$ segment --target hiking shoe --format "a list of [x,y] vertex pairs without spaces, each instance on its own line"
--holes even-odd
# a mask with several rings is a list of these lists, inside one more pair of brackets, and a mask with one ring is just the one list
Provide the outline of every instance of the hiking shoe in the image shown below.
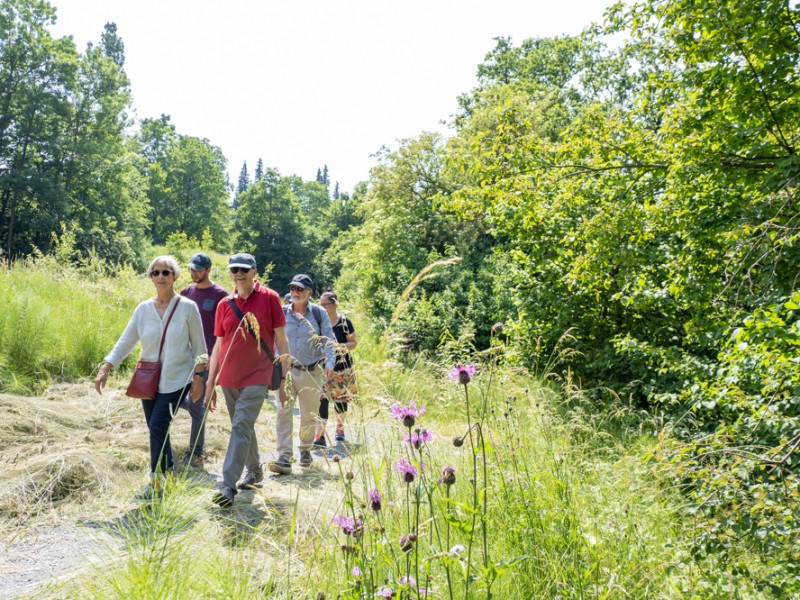
[[335,436],[335,440],[338,441],[345,441],[345,436],[343,428],[337,427]]
[[327,446],[326,440],[324,435],[321,435],[321,436],[313,441],[313,445],[316,447],[323,447],[323,448]]
[[248,471],[243,479],[238,483],[237,488],[240,490],[258,488],[262,487],[261,483],[264,477],[262,472],[255,473],[257,472]]
[[287,475],[292,473],[290,458],[283,456],[277,460],[269,463],[268,467],[271,472],[282,475]]
[[219,488],[212,498],[212,502],[222,508],[230,506],[233,504],[237,491],[222,483]]
[[301,467],[309,467],[312,463],[313,459],[310,451],[306,450],[300,452],[300,459],[299,463]]
[[199,469],[203,468],[204,464],[204,454],[201,452],[195,452],[194,454],[190,453],[187,453],[181,458],[180,465],[183,468],[192,468]]
[[151,484],[147,484],[134,496],[133,500],[134,502],[143,506],[151,505],[156,502],[161,500],[163,496],[163,492],[161,489],[157,489]]

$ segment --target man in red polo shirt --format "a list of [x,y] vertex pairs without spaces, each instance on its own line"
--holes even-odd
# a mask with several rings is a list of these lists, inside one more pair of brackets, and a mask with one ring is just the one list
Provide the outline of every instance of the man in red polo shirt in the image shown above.
[[[258,324],[255,334],[262,339],[267,348],[274,349],[276,345],[284,363],[290,352],[285,332],[285,319],[278,294],[254,280],[257,274],[255,258],[249,254],[234,254],[229,260],[228,268],[235,287],[232,296],[217,305],[214,332],[217,338],[209,363],[209,381],[205,401],[211,411],[215,408],[212,396],[215,382],[221,386],[231,420],[231,435],[223,466],[223,480],[213,498],[214,503],[220,506],[232,505],[237,489],[244,489],[258,485],[263,478],[254,426],[267,394],[272,375],[273,364],[267,356],[260,343],[245,327],[245,319],[249,321],[254,317]],[[247,470],[245,477],[237,484],[245,466]],[[243,319],[232,306],[231,301],[235,304]],[[288,364],[284,364],[284,372],[288,371]]]

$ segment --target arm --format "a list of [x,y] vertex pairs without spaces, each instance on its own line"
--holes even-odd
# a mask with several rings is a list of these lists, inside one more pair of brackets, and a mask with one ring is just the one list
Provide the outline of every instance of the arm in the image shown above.
[[343,344],[349,352],[355,349],[357,345],[356,333],[352,325],[352,323],[345,315],[344,320],[347,326],[346,331],[346,342]]
[[187,301],[191,303],[189,320],[188,323],[189,339],[195,360],[195,365],[189,394],[193,402],[197,402],[203,394],[206,379],[208,358],[203,329],[202,322],[197,305],[192,301]]
[[206,385],[205,397],[204,401],[209,410],[214,411],[216,407],[216,398],[214,394],[215,387],[218,371],[220,348],[222,344],[222,337],[217,337],[211,356],[208,363],[208,375]]
[[108,373],[112,367],[117,367],[130,353],[139,341],[138,323],[140,311],[138,306],[125,329],[112,350],[104,359],[99,368],[97,376],[94,383],[94,386],[98,394],[102,394],[102,389],[106,386]]
[[325,338],[324,345],[325,360],[324,367],[326,378],[329,379],[333,376],[333,368],[336,362],[336,355],[335,351],[336,339],[326,310],[320,310],[322,318],[320,326],[322,337]]
[[[283,371],[283,381],[290,368],[290,352],[288,340],[285,330],[285,327],[279,327],[274,329],[275,341],[278,351],[279,360],[280,360]],[[281,406],[285,406],[287,401],[285,387],[281,384],[278,394]]]

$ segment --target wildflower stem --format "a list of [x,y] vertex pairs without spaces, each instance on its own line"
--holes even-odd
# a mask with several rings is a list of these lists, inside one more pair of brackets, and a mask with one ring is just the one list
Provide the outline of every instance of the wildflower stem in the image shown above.
[[464,387],[466,411],[470,443],[470,447],[472,452],[472,484],[473,488],[472,515],[472,522],[469,534],[467,552],[467,558],[465,576],[465,599],[469,600],[471,561],[472,550],[474,538],[474,532],[478,503],[477,480],[477,457],[474,438],[472,430],[473,426],[471,420],[468,385],[466,382]]

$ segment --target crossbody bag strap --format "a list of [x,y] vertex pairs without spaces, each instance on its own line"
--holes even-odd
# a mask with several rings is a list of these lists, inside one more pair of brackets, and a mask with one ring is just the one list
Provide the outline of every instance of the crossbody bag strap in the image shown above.
[[170,313],[166,323],[162,332],[161,340],[160,342],[158,358],[158,362],[160,362],[160,359],[163,348],[164,343],[167,330],[171,320],[180,301],[180,298],[178,298],[173,307]]
[[274,362],[274,356],[272,352],[264,341],[260,336],[257,336],[251,327],[249,322],[244,317],[244,315],[238,307],[232,297],[229,296],[227,299],[232,309],[239,319],[240,322],[244,321],[245,327],[249,333],[253,336],[254,339],[257,339],[261,347],[265,352],[271,363]]

